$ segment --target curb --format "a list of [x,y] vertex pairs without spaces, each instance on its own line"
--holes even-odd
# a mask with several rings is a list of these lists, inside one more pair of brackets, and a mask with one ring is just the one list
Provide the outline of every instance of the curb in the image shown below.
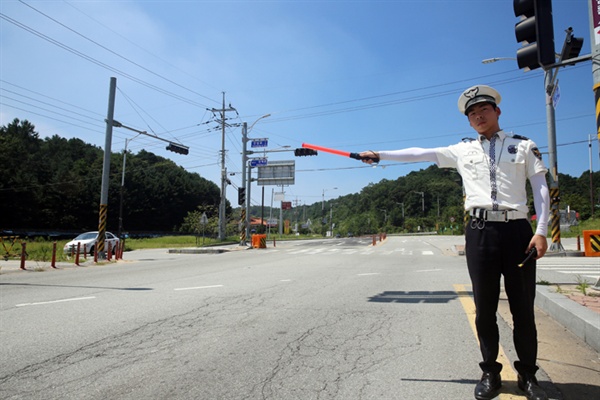
[[596,351],[600,352],[600,315],[589,309],[558,293],[552,291],[550,287],[542,285],[536,285],[536,294],[535,305],[545,312],[558,322],[564,326],[571,332],[580,338],[589,345]]
[[170,249],[167,252],[170,254],[220,254],[226,252],[234,251],[247,250],[251,249],[251,247],[242,246],[236,245],[238,246],[224,247],[218,247],[196,248]]

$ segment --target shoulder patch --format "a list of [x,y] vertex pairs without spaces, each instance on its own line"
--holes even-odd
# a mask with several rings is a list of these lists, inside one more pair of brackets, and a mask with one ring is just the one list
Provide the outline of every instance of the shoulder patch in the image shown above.
[[464,137],[466,138],[462,138],[461,141],[467,143],[477,140],[474,138]]
[[531,149],[531,150],[535,157],[539,159],[540,160],[542,160],[542,155],[538,148],[536,147],[535,147]]
[[515,134],[511,136],[513,137],[511,138],[522,140],[529,140],[529,138],[519,135]]

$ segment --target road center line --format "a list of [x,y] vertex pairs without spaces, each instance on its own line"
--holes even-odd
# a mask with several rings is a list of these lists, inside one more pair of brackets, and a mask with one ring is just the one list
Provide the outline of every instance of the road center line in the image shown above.
[[223,285],[212,285],[210,286],[191,287],[185,288],[177,288],[173,289],[176,291],[195,290],[201,289],[216,288],[225,286]]
[[42,305],[58,303],[65,302],[76,301],[94,299],[96,298],[93,296],[91,297],[84,297],[78,298],[64,299],[51,301],[30,303],[17,304],[16,307],[20,307],[38,305]]

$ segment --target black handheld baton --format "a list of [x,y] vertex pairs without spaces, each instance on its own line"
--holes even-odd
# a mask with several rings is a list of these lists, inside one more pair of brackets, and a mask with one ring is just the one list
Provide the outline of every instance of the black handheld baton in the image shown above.
[[526,257],[519,265],[518,263],[518,267],[523,267],[532,257],[536,257],[537,255],[537,250],[534,246],[533,248],[531,248]]

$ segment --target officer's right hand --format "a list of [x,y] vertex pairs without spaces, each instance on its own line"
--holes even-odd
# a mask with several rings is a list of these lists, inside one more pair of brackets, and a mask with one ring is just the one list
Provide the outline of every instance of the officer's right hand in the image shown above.
[[370,151],[366,151],[359,153],[360,158],[361,156],[361,161],[364,163],[370,164],[377,163],[380,161],[379,155],[377,152],[369,150]]

